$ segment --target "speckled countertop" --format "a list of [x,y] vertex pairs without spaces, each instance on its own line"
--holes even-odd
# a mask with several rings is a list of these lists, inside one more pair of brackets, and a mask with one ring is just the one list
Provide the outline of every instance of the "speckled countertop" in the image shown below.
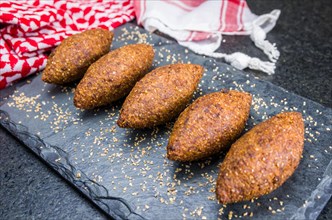
[[[269,41],[277,43],[281,56],[277,64],[276,74],[271,76],[252,71],[246,71],[261,79],[269,81],[292,92],[317,102],[327,107],[332,108],[332,31],[331,27],[332,19],[332,1],[320,1],[298,0],[294,1],[280,0],[247,1],[253,12],[260,14],[268,12],[273,9],[281,9],[282,14],[276,26],[268,36]],[[1,148],[0,159],[0,219],[104,219],[107,217],[102,212],[68,184],[58,175],[4,129],[0,126],[0,144]],[[221,50],[227,52],[242,51],[254,56],[265,58],[261,51],[255,48],[249,38],[245,36],[234,37],[226,36],[226,43],[222,43]],[[318,219],[332,219],[332,204],[331,199]],[[7,93],[0,90],[0,97],[4,97]]]

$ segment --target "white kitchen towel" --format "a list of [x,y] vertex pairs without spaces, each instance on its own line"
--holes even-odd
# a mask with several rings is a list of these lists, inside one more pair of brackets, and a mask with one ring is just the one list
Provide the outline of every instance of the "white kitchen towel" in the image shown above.
[[[245,0],[223,0],[219,1],[209,0],[161,0],[157,1],[149,0],[134,0],[135,11],[138,23],[151,32],[158,30],[168,35],[177,40],[179,44],[189,48],[196,53],[217,58],[224,58],[224,60],[239,69],[249,68],[259,70],[270,74],[274,74],[275,64],[279,57],[279,52],[275,45],[266,40],[266,35],[275,25],[280,14],[280,10],[274,10],[267,14],[258,16],[252,13]],[[249,35],[257,47],[261,49],[268,57],[270,61],[263,61],[257,58],[253,58],[240,52],[236,52],[232,54],[218,53],[214,51],[221,46],[222,35]]]

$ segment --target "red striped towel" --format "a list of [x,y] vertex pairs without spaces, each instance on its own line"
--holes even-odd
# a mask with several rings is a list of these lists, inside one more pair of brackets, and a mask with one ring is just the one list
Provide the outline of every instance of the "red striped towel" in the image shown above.
[[18,1],[0,1],[0,22],[2,27],[0,41],[0,89],[5,87],[15,80],[26,76],[41,70],[45,67],[47,58],[47,52],[54,48],[65,38],[71,35],[85,30],[99,27],[111,30],[120,25],[128,21],[132,20],[135,16],[133,4],[131,0],[66,0],[22,0]]
[[[135,0],[135,10],[138,23],[144,26],[146,30],[153,31],[158,30],[167,34],[176,39],[178,43],[189,48],[197,53],[214,57],[223,58],[234,66],[240,69],[249,68],[260,70],[270,74],[274,74],[275,63],[279,56],[279,52],[274,44],[269,43],[265,38],[267,33],[274,27],[281,11],[275,10],[268,14],[257,16],[251,12],[245,0],[223,0],[219,1],[205,0],[198,0],[194,1],[186,0],[162,0],[158,1],[140,0]],[[268,56],[270,62],[264,62],[257,58],[252,58],[242,53],[237,52],[233,54],[215,53],[215,50],[220,47],[223,34],[228,35],[250,35],[256,46],[264,51]]]

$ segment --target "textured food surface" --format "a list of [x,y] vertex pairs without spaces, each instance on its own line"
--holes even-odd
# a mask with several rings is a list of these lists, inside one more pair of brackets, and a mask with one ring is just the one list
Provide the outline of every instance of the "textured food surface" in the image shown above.
[[58,84],[64,84],[72,82],[81,79],[84,75],[89,66],[98,59],[105,54],[109,52],[113,37],[113,33],[107,30],[101,29],[91,29],[83,32],[69,37],[62,41],[60,45],[51,53],[47,61],[47,64],[43,72],[42,79],[44,82]]
[[232,203],[240,201],[249,200],[271,192],[283,184],[293,173],[297,167],[300,161],[303,149],[304,139],[304,125],[301,113],[295,112],[281,113],[257,125],[235,142],[231,147],[225,159],[221,165],[218,178],[216,191],[218,200],[222,203]]
[[175,124],[167,146],[167,157],[172,160],[181,161],[191,161],[201,159],[210,156],[216,155],[228,146],[240,135],[244,128],[249,115],[252,96],[248,93],[232,90],[230,91],[224,90],[222,91],[208,94],[204,96],[200,97],[184,110],[180,115]]
[[89,67],[85,75],[76,88],[74,99],[74,103],[76,107],[84,109],[91,109],[97,107],[106,105],[127,95],[133,87],[137,81],[143,77],[148,72],[152,65],[154,54],[153,47],[146,44],[134,44],[130,45],[124,46],[105,55]]
[[160,67],[149,73],[138,82],[127,97],[120,111],[120,116],[118,122],[119,127],[140,128],[151,127],[165,123],[179,115],[189,102],[192,97],[203,74],[203,66],[192,64],[182,64],[178,63]]

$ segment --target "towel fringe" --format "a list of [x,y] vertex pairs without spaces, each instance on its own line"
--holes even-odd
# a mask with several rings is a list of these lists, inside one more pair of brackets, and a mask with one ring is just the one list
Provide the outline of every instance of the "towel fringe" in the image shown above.
[[251,40],[255,43],[256,47],[260,48],[263,52],[267,55],[271,62],[276,62],[278,59],[280,55],[280,53],[275,45],[276,44],[272,44],[268,41],[264,39],[266,39],[266,34],[264,30],[260,27],[259,26],[254,24],[252,32],[250,36]]
[[192,49],[195,53],[211,57],[218,58],[222,58],[228,63],[238,69],[242,70],[246,68],[248,68],[261,71],[266,73],[270,75],[274,74],[275,67],[275,63],[273,62],[269,62],[263,61],[258,58],[253,58],[245,54],[240,52],[236,52],[232,54],[228,55],[228,54],[213,52],[201,51],[194,48],[189,48]]

